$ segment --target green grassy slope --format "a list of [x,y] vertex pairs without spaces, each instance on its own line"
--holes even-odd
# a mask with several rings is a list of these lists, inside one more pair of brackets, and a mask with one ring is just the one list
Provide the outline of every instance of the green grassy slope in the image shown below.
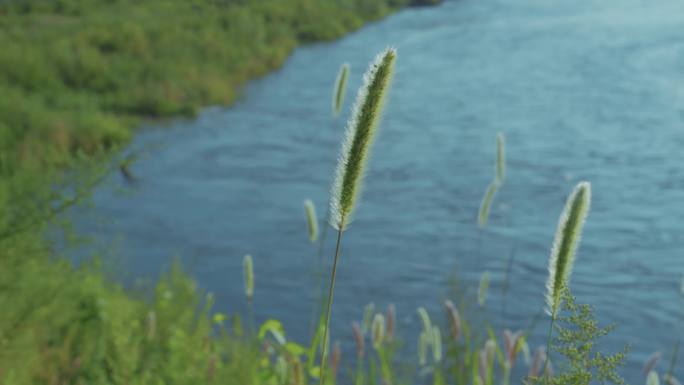
[[42,234],[57,212],[79,198],[105,171],[106,157],[128,141],[141,119],[194,114],[201,105],[231,103],[245,82],[279,66],[298,44],[335,38],[404,4],[399,0],[0,0],[0,310],[0,384],[274,384],[252,341],[217,332],[193,283],[178,270],[159,282],[155,297],[127,292],[106,278],[98,267],[75,268],[55,253]]

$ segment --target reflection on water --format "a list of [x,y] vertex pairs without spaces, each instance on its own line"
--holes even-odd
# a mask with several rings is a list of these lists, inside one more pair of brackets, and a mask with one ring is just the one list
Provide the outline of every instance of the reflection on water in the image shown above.
[[[684,71],[684,3],[678,0],[554,1],[516,0],[461,0],[433,8],[406,10],[334,43],[300,48],[281,70],[249,85],[242,100],[230,109],[209,108],[195,121],[180,121],[162,129],[148,129],[138,136],[132,148],[156,147],[131,169],[140,178],[133,193],[122,196],[107,188],[95,194],[96,216],[112,219],[104,224],[93,222],[91,213],[76,213],[82,228],[107,240],[120,236],[125,265],[135,275],[154,276],[178,254],[202,287],[215,293],[219,309],[230,312],[243,311],[241,263],[244,253],[254,255],[256,274],[255,310],[257,318],[278,317],[284,321],[290,335],[302,338],[307,331],[316,247],[308,244],[302,201],[311,197],[322,216],[344,122],[330,119],[330,90],[340,63],[347,60],[352,66],[349,97],[353,96],[363,70],[374,54],[390,43],[398,48],[397,72],[356,218],[346,235],[338,280],[333,318],[334,338],[351,341],[350,320],[360,318],[364,303],[397,303],[399,329],[412,349],[419,326],[414,310],[420,304],[441,315],[440,300],[449,295],[450,278],[475,291],[480,273],[489,269],[492,279],[487,313],[497,327],[525,328],[542,306],[547,259],[558,216],[573,185],[582,178],[592,182],[594,200],[571,284],[580,301],[595,304],[600,320],[620,325],[604,345],[610,350],[629,342],[633,347],[625,373],[630,382],[641,382],[641,363],[654,349],[668,350],[681,327],[683,302],[677,287],[684,270]],[[487,230],[480,232],[475,224],[480,198],[493,174],[496,131],[507,134],[508,180],[496,198]],[[505,315],[501,310],[501,288],[507,260],[513,249],[516,253]],[[545,327],[537,327],[531,342],[542,344]]]

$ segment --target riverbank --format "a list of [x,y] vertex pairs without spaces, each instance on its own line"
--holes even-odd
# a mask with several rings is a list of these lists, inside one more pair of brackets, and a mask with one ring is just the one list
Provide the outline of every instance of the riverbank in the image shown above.
[[5,95],[0,102],[0,146],[3,150],[2,170],[67,163],[77,153],[93,154],[125,143],[142,119],[195,114],[200,107],[212,104],[228,104],[235,100],[245,82],[279,67],[298,44],[331,40],[360,27],[366,22],[379,19],[405,3],[393,0],[316,2],[305,0],[283,2],[278,0],[237,2],[217,1],[186,2],[177,0],[164,2],[100,1],[86,3],[70,0],[56,2],[35,0],[0,5],[0,45],[4,48],[0,60],[0,94]]
[[[109,172],[107,159],[128,142],[142,120],[194,115],[202,105],[233,103],[245,82],[279,67],[298,44],[335,39],[404,5],[404,1],[239,1],[181,1],[149,2],[119,1],[35,0],[0,4],[0,96],[0,207],[0,306],[5,310],[0,318],[0,382],[16,384],[107,383],[148,384],[225,383],[227,378],[241,384],[254,383],[260,363],[251,341],[239,338],[241,327],[235,318],[232,336],[213,338],[216,324],[223,321],[208,319],[208,305],[191,280],[178,270],[159,282],[153,295],[125,291],[110,280],[96,263],[74,270],[42,236],[47,224],[54,224],[58,212],[85,199],[91,187]],[[63,170],[80,170],[76,176]]]

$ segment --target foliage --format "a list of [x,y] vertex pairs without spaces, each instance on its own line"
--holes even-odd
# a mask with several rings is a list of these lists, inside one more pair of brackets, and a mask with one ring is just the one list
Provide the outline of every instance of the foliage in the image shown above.
[[[594,317],[591,306],[584,304],[577,304],[568,289],[563,289],[562,296],[564,313],[559,316],[555,328],[558,335],[554,340],[554,349],[566,358],[565,370],[547,382],[551,385],[587,385],[595,381],[602,383],[624,384],[624,381],[616,371],[623,364],[629,349],[625,347],[623,351],[613,354],[603,354],[596,349],[597,341],[612,331],[615,326],[599,327]],[[541,378],[531,379],[533,384],[546,384],[545,380]]]
[[131,136],[131,130],[141,118],[194,114],[201,105],[226,104],[235,100],[238,90],[247,80],[264,74],[281,65],[293,48],[300,43],[332,39],[359,27],[366,21],[377,19],[406,2],[399,0],[239,0],[155,0],[142,2],[134,0],[15,0],[0,2],[0,89],[0,148],[3,169],[17,170],[35,162],[42,167],[65,163],[78,152],[92,154],[124,144]]

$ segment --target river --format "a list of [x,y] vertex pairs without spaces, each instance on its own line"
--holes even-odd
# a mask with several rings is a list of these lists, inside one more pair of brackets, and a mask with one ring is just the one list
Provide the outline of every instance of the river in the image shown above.
[[[446,298],[474,298],[481,273],[490,271],[492,283],[485,309],[471,309],[474,319],[488,319],[497,330],[526,328],[543,305],[549,251],[562,205],[574,185],[582,179],[592,182],[593,200],[570,286],[580,302],[592,304],[600,321],[618,325],[601,347],[610,352],[627,343],[633,346],[623,373],[631,383],[642,383],[641,364],[655,349],[668,355],[676,336],[682,333],[684,299],[679,291],[684,262],[684,4],[677,0],[580,0],[571,2],[526,0],[460,0],[429,8],[409,8],[333,43],[310,45],[296,50],[282,69],[249,84],[239,102],[228,108],[207,108],[197,118],[155,125],[141,131],[128,151],[144,151],[131,170],[139,180],[123,194],[111,184],[125,186],[118,175],[94,194],[94,210],[74,213],[79,229],[112,246],[129,276],[154,278],[177,256],[203,289],[214,292],[219,312],[244,312],[242,258],[248,253],[254,256],[256,274],[255,315],[259,322],[274,316],[284,322],[288,335],[301,340],[308,331],[316,247],[308,243],[302,201],[310,197],[323,217],[343,129],[363,71],[376,53],[390,44],[398,49],[396,73],[354,222],[344,235],[332,323],[334,339],[342,340],[346,350],[353,349],[350,322],[361,317],[364,304],[371,302],[382,308],[395,302],[399,318],[398,332],[412,351],[420,325],[414,309],[424,305],[436,319],[444,320],[441,301]],[[495,133],[505,133],[508,155],[506,182],[495,198],[488,227],[479,231],[476,220],[481,197],[494,173]],[[346,61],[352,65],[344,116],[333,121],[330,111],[331,88],[340,63]],[[502,287],[510,254],[514,253],[505,312],[502,305]],[[548,319],[544,318],[531,335],[532,346],[544,344]],[[330,241],[324,257],[333,258]]]

